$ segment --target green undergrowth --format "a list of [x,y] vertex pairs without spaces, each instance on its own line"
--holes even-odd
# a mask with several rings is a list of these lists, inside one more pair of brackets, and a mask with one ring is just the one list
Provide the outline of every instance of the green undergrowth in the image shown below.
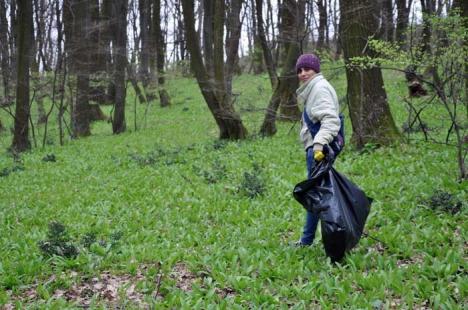
[[[340,265],[330,265],[319,240],[310,248],[296,248],[291,245],[300,237],[305,212],[291,195],[294,185],[305,178],[305,160],[297,135],[299,124],[278,123],[278,134],[271,138],[259,138],[254,134],[261,124],[264,108],[271,93],[267,76],[242,76],[235,80],[236,105],[251,134],[248,140],[236,142],[217,141],[217,128],[192,79],[173,77],[167,82],[173,105],[163,109],[154,104],[148,107],[145,124],[144,107],[137,104],[137,131],[134,127],[133,96],[129,94],[127,113],[128,132],[117,136],[111,134],[110,124],[103,122],[94,123],[91,137],[66,142],[66,146],[59,146],[52,120],[50,144],[13,159],[6,152],[0,155],[0,305],[12,305],[17,308],[80,308],[79,300],[63,297],[53,298],[55,293],[107,272],[118,275],[138,275],[142,266],[156,264],[159,268],[148,268],[135,286],[146,304],[156,308],[275,308],[314,309],[361,308],[365,309],[414,308],[454,309],[467,304],[466,259],[466,202],[468,197],[466,183],[456,182],[457,167],[453,148],[418,141],[380,149],[370,145],[359,152],[348,146],[336,163],[336,168],[364,189],[375,200],[365,229],[368,234]],[[406,119],[399,97],[406,88],[401,76],[391,77],[387,89],[397,123],[401,125]],[[190,289],[183,289],[174,273],[181,264],[190,272]],[[345,93],[345,82],[342,74],[333,79],[341,98]],[[111,307],[104,300],[94,297],[90,307],[99,308]],[[124,296],[119,299],[120,306],[139,308]],[[73,255],[61,255],[61,246],[75,246]],[[4,132],[0,138],[2,147],[8,146],[12,138]],[[33,299],[24,295],[32,288],[38,291]],[[351,127],[347,119],[347,137],[349,141]]]

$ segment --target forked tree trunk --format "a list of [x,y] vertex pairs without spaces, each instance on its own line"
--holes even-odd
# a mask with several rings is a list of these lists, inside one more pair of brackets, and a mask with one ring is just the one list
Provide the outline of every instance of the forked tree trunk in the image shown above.
[[[213,59],[218,62],[218,66],[215,70],[215,76],[218,78],[216,83],[209,77],[207,70],[204,65],[197,34],[195,30],[194,5],[194,0],[182,0],[184,22],[187,44],[190,55],[191,65],[203,96],[219,128],[220,132],[219,138],[224,139],[244,139],[247,135],[247,131],[242,122],[241,118],[235,111],[232,103],[225,100],[225,88],[223,84],[219,89],[221,76],[224,70],[220,66],[219,59]],[[216,24],[214,32],[217,32],[213,41],[214,46],[221,48],[221,54],[223,49],[223,41],[222,30],[218,27],[223,25],[222,20],[224,19],[223,4],[217,2],[214,24]],[[216,53],[216,48],[212,50]]]
[[[347,67],[346,72],[348,85],[347,94],[349,102],[349,111],[353,129],[352,142],[358,148],[362,148],[368,143],[372,143],[382,145],[388,145],[400,139],[400,135],[395,125],[389,106],[385,90],[381,71],[379,67],[367,68],[353,68]],[[366,48],[367,44],[367,38],[372,35],[376,28],[376,20],[372,15],[372,6],[373,4],[371,0],[340,0],[340,4],[342,15],[342,41],[345,60],[345,64],[350,64],[350,59],[354,57],[372,56]]]
[[[281,18],[280,39],[282,43],[282,47],[285,51],[281,75],[277,80],[276,88],[275,88],[266,111],[264,120],[260,129],[260,134],[264,136],[270,136],[276,133],[276,123],[278,107],[281,107],[280,116],[282,120],[287,120],[292,121],[300,119],[300,111],[298,107],[295,92],[298,86],[297,75],[295,71],[295,63],[300,54],[300,46],[304,31],[305,7],[305,1],[286,0],[281,9]],[[259,12],[258,10],[262,5],[257,0],[257,17]],[[272,85],[275,79],[270,72],[270,78]],[[268,53],[264,56],[268,58]]]
[[13,141],[11,147],[14,152],[22,152],[31,148],[28,134],[29,132],[30,102],[29,77],[29,72],[30,64],[33,22],[32,0],[18,0],[18,36],[17,45],[17,76],[16,99],[16,104]]
[[263,136],[272,136],[277,132],[276,125],[277,110],[281,103],[287,100],[292,100],[291,104],[297,104],[296,97],[291,95],[291,89],[295,89],[297,84],[290,76],[296,77],[295,67],[295,63],[297,59],[297,55],[299,54],[299,45],[291,44],[281,75],[278,80],[277,85],[271,98],[265,114],[265,117],[260,130],[260,134]]

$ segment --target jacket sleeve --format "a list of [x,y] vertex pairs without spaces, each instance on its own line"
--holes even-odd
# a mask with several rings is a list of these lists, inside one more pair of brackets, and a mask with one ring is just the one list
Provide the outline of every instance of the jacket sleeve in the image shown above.
[[301,125],[300,138],[304,145],[304,149],[307,150],[308,148],[313,146],[313,141],[312,137],[304,120],[301,117]]
[[321,124],[320,129],[313,140],[312,144],[318,143],[323,145],[328,144],[332,142],[334,138],[338,133],[340,128],[339,107],[334,101],[331,91],[326,88],[319,89],[319,91],[314,102],[309,105],[310,109],[308,112],[311,119],[315,122],[319,121]]

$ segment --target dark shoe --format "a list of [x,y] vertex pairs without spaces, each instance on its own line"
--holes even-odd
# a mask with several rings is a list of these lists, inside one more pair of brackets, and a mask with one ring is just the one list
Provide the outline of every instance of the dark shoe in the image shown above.
[[294,245],[296,247],[307,247],[313,245],[311,244],[307,244],[302,242],[302,240],[299,240],[295,242]]

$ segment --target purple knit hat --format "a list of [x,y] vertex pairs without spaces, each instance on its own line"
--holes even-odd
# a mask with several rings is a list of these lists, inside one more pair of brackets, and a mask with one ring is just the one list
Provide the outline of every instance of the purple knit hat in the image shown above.
[[310,69],[314,70],[317,73],[321,72],[320,71],[320,61],[318,57],[316,55],[312,54],[302,54],[298,59],[296,65],[296,72],[303,68]]

